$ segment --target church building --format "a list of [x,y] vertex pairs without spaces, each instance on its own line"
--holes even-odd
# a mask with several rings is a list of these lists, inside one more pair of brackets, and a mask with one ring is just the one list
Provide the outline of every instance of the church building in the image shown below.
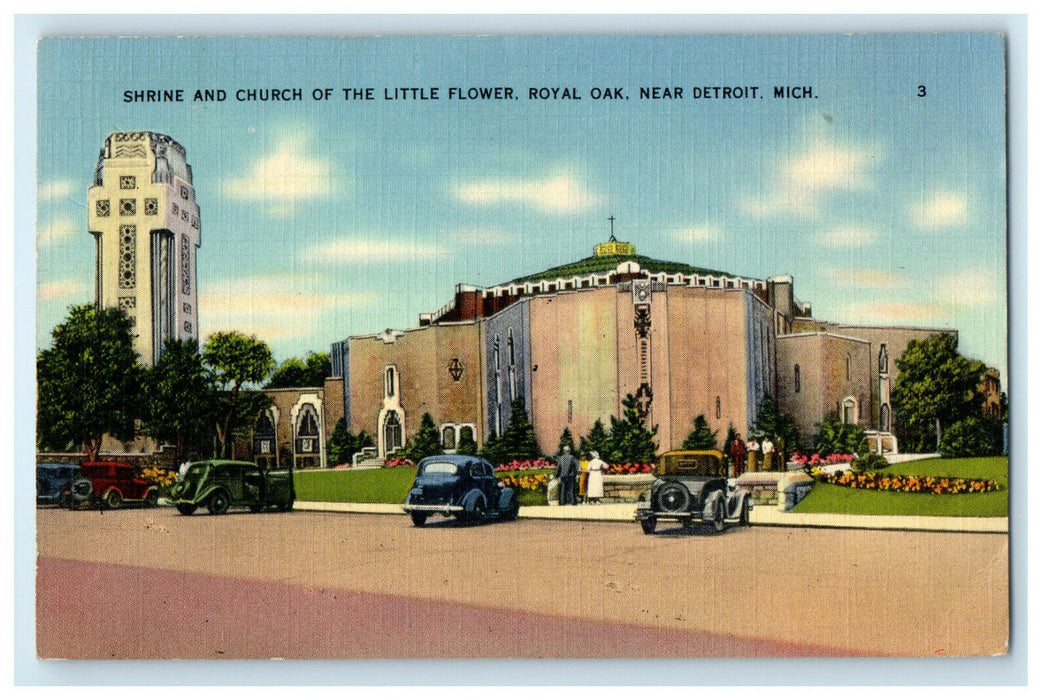
[[330,412],[344,417],[353,433],[363,430],[374,436],[381,457],[403,447],[418,430],[422,415],[428,412],[440,429],[444,450],[455,450],[466,438],[482,444],[489,434],[501,435],[509,420],[511,402],[523,398],[542,450],[553,454],[565,427],[577,438],[587,434],[596,420],[622,415],[622,400],[629,394],[637,398],[646,421],[655,429],[660,452],[680,447],[700,413],[721,437],[731,427],[746,435],[765,397],[773,397],[794,419],[803,437],[815,433],[816,425],[828,412],[867,429],[874,449],[894,451],[890,396],[895,364],[909,341],[950,329],[851,326],[813,319],[811,305],[794,299],[792,276],[754,279],[687,264],[650,259],[615,236],[595,247],[592,257],[489,287],[456,286],[454,299],[436,312],[420,314],[418,327],[349,337],[332,345],[332,375],[325,400],[341,403]]

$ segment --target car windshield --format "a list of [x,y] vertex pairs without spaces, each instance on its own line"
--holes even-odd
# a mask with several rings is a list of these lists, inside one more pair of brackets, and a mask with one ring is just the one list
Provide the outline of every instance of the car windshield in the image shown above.
[[204,475],[207,469],[207,463],[198,463],[190,465],[185,474],[182,480],[189,481],[195,481]]
[[422,466],[420,473],[425,474],[436,474],[440,473],[449,474],[456,474],[458,471],[458,465],[446,462],[432,462]]

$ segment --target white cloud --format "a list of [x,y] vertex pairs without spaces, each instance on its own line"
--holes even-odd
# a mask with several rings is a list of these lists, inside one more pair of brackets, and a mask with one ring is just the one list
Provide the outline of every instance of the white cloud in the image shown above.
[[936,298],[942,303],[954,308],[971,308],[994,305],[1000,305],[1004,298],[1007,284],[1004,274],[996,275],[991,270],[983,268],[974,268],[960,272],[942,275],[935,278],[933,290]]
[[64,216],[58,216],[40,224],[38,230],[38,243],[42,246],[52,245],[72,239],[79,233],[84,232],[86,238],[86,228],[82,229],[72,217]]
[[368,263],[401,260],[429,260],[443,258],[450,255],[450,251],[439,245],[428,242],[418,242],[402,240],[392,240],[382,235],[341,238],[304,250],[301,255],[302,260],[315,261],[323,261],[334,264]]
[[56,179],[38,184],[38,200],[41,202],[49,202],[70,197],[76,189],[76,183],[70,179]]
[[93,294],[93,290],[81,279],[66,279],[64,280],[55,280],[39,284],[37,290],[37,297],[39,301],[69,300],[73,301],[80,300],[88,301]]
[[233,329],[252,334],[267,342],[304,338],[330,325],[333,316],[378,302],[381,296],[371,292],[338,291],[325,288],[326,280],[288,273],[229,279],[210,284],[201,291],[198,302],[202,338],[215,332]]
[[876,232],[871,228],[859,226],[850,226],[837,228],[827,232],[821,237],[822,243],[828,247],[841,248],[858,248],[868,245],[876,240],[877,236]]
[[899,273],[873,268],[860,269],[852,268],[838,268],[828,270],[829,276],[837,282],[854,287],[891,290],[904,288],[907,283],[907,279]]
[[910,216],[911,222],[920,229],[927,230],[934,230],[958,226],[964,224],[968,221],[968,205],[966,197],[960,193],[940,190],[932,193],[913,207]]
[[908,324],[925,323],[942,319],[946,316],[946,309],[941,305],[934,303],[896,301],[883,301],[881,302],[867,302],[845,305],[840,316],[842,320],[854,323],[873,324]]
[[712,242],[721,238],[721,232],[715,227],[708,225],[700,225],[700,226],[671,230],[670,237],[679,242],[690,244]]
[[471,245],[496,245],[504,243],[508,241],[510,237],[506,232],[496,229],[469,229],[457,231],[453,235],[455,240]]
[[603,202],[604,198],[590,191],[574,176],[567,174],[556,174],[542,179],[525,179],[497,178],[465,183],[456,187],[455,194],[461,201],[476,205],[487,205],[509,203],[521,203],[547,213],[570,214],[589,210]]
[[810,218],[818,214],[820,200],[824,194],[837,191],[857,191],[869,189],[873,183],[868,174],[869,168],[877,162],[880,156],[877,149],[843,145],[824,142],[814,142],[806,151],[784,159],[768,191],[756,196],[744,198],[741,203],[742,210],[751,216],[764,217],[785,213]]
[[274,150],[255,161],[244,176],[228,178],[223,185],[223,193],[231,199],[271,203],[270,213],[288,215],[294,213],[294,203],[301,201],[329,197],[334,193],[336,184],[332,164],[328,159],[311,154],[309,140],[301,137],[290,137],[279,142]]

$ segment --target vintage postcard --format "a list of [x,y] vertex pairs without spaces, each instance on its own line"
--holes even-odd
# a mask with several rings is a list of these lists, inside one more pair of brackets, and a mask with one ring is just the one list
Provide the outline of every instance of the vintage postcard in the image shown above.
[[514,659],[772,657],[989,657],[1010,653],[1008,393],[1005,38],[996,33],[875,33],[867,34],[41,38],[37,47],[36,652],[38,659]]

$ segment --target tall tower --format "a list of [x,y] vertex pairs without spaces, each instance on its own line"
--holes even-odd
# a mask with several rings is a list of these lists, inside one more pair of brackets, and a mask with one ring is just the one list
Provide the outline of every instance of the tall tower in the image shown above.
[[200,217],[184,148],[167,135],[149,132],[120,132],[109,134],[99,155],[92,186],[88,191],[89,230],[95,239],[95,306],[124,309],[134,324],[135,346],[143,363],[150,366],[158,360],[166,339],[198,339],[198,324],[196,250],[200,244]]

